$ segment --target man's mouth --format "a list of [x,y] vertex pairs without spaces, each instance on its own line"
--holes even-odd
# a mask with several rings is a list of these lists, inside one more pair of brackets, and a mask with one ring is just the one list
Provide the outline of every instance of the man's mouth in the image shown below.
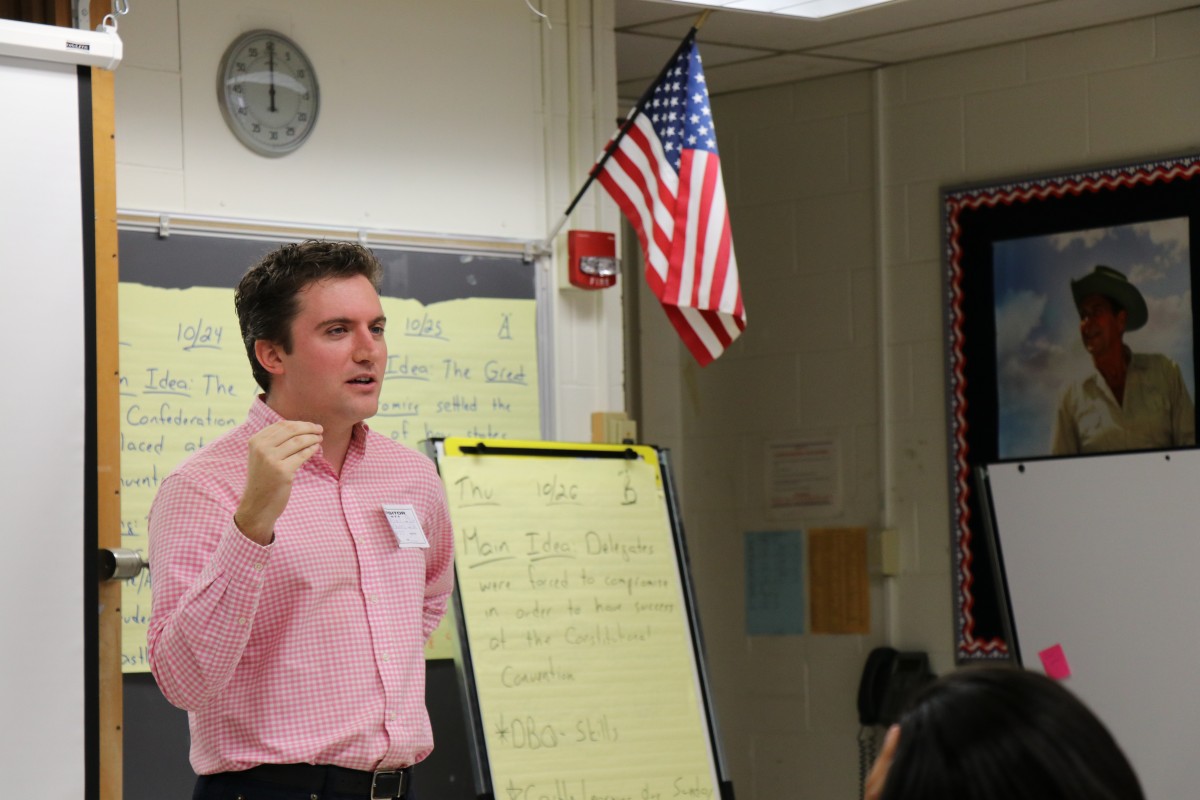
[[355,378],[350,379],[348,383],[359,385],[369,385],[376,382],[373,376],[360,376]]

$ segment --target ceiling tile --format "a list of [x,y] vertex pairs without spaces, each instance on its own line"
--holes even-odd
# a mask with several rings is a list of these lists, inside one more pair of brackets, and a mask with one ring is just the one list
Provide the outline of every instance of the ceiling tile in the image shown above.
[[[633,80],[651,81],[656,77],[674,52],[687,30],[677,38],[667,38],[620,32],[616,34],[618,57],[618,83]],[[726,63],[762,57],[763,51],[745,48],[725,46],[701,42],[701,53],[706,69]]]
[[[849,58],[872,59],[887,63],[896,63],[944,54],[964,51],[1134,18],[1180,5],[1181,0],[1139,0],[1137,4],[1122,0],[1090,0],[1086,3],[1058,1],[1011,11],[1003,11],[854,41],[814,48],[808,52]],[[1137,13],[1131,13],[1136,4]]]
[[656,2],[652,0],[618,0],[615,4],[615,24],[617,29],[652,22],[677,18],[690,21],[695,19],[700,9],[675,3],[661,2]]
[[[738,62],[738,67],[727,70],[728,81],[720,81],[715,74],[709,84],[715,93],[809,77],[805,70],[821,70],[815,74],[827,74],[915,60],[1097,26],[1195,6],[1198,0],[899,0],[893,3],[816,22],[745,11],[714,10],[698,36],[708,68]],[[653,78],[704,8],[654,0],[615,0],[618,80],[623,97],[630,86]],[[822,56],[826,59],[810,62],[772,61],[768,56],[784,54]]]
[[715,67],[706,67],[706,81],[711,94],[717,95],[735,91],[809,79],[861,69],[861,65],[835,60],[796,55],[779,55],[756,60]]

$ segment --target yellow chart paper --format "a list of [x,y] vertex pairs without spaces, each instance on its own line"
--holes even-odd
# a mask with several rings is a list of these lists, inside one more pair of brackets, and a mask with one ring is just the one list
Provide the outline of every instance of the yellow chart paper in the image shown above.
[[[240,336],[230,289],[207,288],[167,289],[122,282],[119,287],[121,367],[121,436],[122,546],[147,553],[147,515],[159,483],[177,464],[200,447],[240,424],[258,392]],[[425,306],[416,301],[384,297],[389,355],[379,414],[368,422],[372,429],[425,453],[425,438],[450,435],[533,438],[539,435],[535,300],[461,299]],[[151,608],[150,573],[144,571],[123,587],[123,669],[132,672],[147,672],[146,631]],[[433,635],[426,657],[447,659],[453,655],[453,626],[445,624]]]
[[634,460],[528,456],[449,456],[439,459],[456,531],[456,568],[494,795],[505,800],[561,800],[606,797],[657,800],[718,797],[718,786],[676,550],[653,449],[639,448],[644,458]]

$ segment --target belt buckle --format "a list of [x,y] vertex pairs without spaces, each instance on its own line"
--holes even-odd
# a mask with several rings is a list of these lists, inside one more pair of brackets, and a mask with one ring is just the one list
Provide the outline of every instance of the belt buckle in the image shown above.
[[373,773],[371,791],[370,796],[371,800],[394,800],[403,796],[404,790],[404,770],[378,770]]

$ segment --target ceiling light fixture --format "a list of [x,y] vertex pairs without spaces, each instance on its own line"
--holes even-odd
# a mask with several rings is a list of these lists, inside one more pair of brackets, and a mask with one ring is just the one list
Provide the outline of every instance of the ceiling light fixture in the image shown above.
[[900,1],[898,0],[672,0],[678,4],[697,5],[727,10],[766,13],[810,19],[822,19],[870,7]]

